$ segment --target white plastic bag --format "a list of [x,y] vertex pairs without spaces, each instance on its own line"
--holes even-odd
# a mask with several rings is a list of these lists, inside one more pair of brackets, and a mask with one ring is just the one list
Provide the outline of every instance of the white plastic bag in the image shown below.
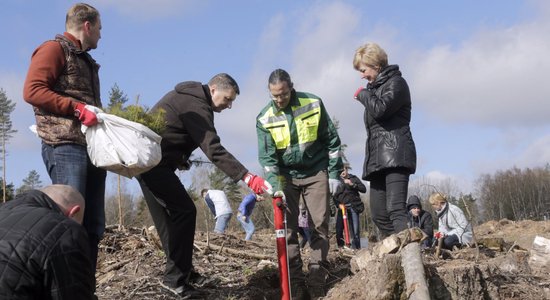
[[157,165],[161,159],[160,136],[144,125],[113,115],[105,113],[98,109],[96,115],[99,122],[97,125],[90,127],[82,126],[82,132],[85,134],[87,143],[87,150],[92,163],[96,166],[121,175],[131,178],[142,173],[147,171]]

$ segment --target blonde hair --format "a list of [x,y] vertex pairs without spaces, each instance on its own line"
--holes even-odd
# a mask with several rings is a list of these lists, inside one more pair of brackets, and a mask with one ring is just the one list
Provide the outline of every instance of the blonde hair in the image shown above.
[[388,58],[386,53],[378,44],[374,43],[366,43],[358,48],[355,52],[353,61],[353,65],[354,69],[359,70],[361,62],[362,63],[375,68],[381,69],[385,68],[388,64]]
[[446,197],[445,195],[438,192],[431,194],[429,198],[429,203],[433,205],[440,203],[446,203],[447,201]]

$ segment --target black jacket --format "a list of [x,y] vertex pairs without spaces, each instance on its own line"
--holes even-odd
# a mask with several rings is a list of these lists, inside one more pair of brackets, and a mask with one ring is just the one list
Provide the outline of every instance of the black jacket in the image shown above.
[[[409,220],[408,223],[409,228],[418,227],[428,235],[430,242],[433,238],[433,221],[432,217],[430,213],[422,209],[421,200],[416,196],[413,195],[408,198],[407,203],[407,208]],[[420,207],[420,212],[418,217],[413,216],[410,211],[411,207],[416,205],[416,206]]]
[[340,178],[341,184],[336,191],[333,196],[333,200],[336,207],[338,208],[339,204],[343,204],[354,209],[357,213],[361,213],[364,209],[364,205],[361,200],[359,193],[366,193],[366,188],[362,181],[356,176],[348,173],[348,178],[352,181],[353,185],[349,185],[344,182],[344,179]]
[[364,121],[368,136],[366,146],[364,166],[362,179],[369,180],[370,175],[378,171],[390,168],[399,168],[405,170],[410,174],[414,174],[416,169],[416,150],[410,129],[411,109],[411,102],[409,88],[402,76],[397,65],[389,65],[381,71],[374,82],[368,84],[358,95],[358,100],[365,106]]
[[94,299],[94,275],[90,259],[89,248],[86,231],[81,225],[63,215],[56,203],[43,193],[36,190],[32,190],[0,206],[0,299]]
[[236,182],[240,180],[248,171],[235,157],[224,148],[214,126],[214,116],[212,106],[212,98],[207,85],[192,81],[178,83],[174,89],[166,94],[151,110],[161,109],[165,111],[166,128],[162,134],[161,148],[162,152],[162,159],[159,165],[168,165],[175,169],[185,165],[194,150],[200,147],[210,161]]

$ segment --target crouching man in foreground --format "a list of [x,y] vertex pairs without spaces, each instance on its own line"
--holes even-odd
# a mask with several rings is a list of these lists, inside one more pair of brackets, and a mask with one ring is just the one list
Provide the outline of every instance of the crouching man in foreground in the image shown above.
[[13,200],[0,205],[0,299],[94,299],[94,275],[89,253],[88,239],[85,229],[81,225],[84,213],[84,199],[78,191],[67,185],[51,185],[39,190],[33,190],[20,194]]

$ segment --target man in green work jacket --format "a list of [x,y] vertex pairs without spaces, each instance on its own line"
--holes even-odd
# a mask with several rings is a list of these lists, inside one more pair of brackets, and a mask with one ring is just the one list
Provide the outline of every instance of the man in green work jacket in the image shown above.
[[[305,299],[308,292],[313,299],[324,296],[326,292],[326,269],[329,244],[328,236],[330,211],[329,206],[330,193],[336,190],[340,183],[338,179],[343,167],[341,151],[341,143],[337,132],[320,98],[315,95],[294,90],[290,76],[285,70],[277,69],[271,73],[268,83],[271,100],[258,116],[256,122],[259,150],[259,161],[263,168],[268,181],[273,187],[276,196],[280,195],[286,199],[287,208],[287,242],[292,299]],[[306,289],[306,277],[303,272],[297,233],[298,233],[299,197],[303,197],[309,216],[309,227],[311,231],[310,245],[312,250],[308,267],[309,272]]]

